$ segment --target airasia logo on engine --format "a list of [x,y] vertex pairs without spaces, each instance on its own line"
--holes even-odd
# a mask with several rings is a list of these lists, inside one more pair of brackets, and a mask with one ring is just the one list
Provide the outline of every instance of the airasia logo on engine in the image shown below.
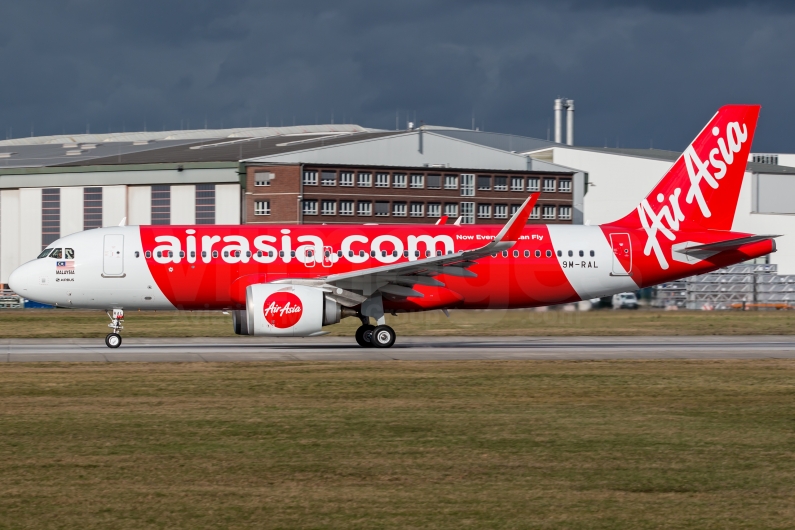
[[267,322],[274,327],[282,329],[291,327],[297,324],[301,317],[303,308],[300,298],[294,294],[289,292],[279,292],[269,295],[266,299],[263,306],[264,316]]

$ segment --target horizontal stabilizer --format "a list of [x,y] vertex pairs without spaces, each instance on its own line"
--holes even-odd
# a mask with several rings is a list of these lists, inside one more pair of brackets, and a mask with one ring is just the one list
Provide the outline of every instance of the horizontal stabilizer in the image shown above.
[[690,246],[684,249],[677,251],[684,254],[694,254],[706,252],[712,252],[716,253],[731,250],[735,250],[745,245],[780,237],[780,235],[756,235],[722,241],[694,246]]

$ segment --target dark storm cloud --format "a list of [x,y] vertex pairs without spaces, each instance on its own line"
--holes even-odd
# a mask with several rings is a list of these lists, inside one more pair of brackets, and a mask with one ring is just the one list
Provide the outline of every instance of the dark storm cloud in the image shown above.
[[151,1],[126,2],[70,1],[7,3],[0,25],[0,137],[30,135],[72,132],[174,128],[235,126],[327,122],[331,119],[393,129],[397,110],[403,127],[409,118],[435,124],[470,127],[473,111],[479,128],[546,138],[553,99],[560,94],[575,99],[577,110],[576,143],[583,145],[614,145],[681,149],[722,103],[757,102],[764,105],[755,147],[757,151],[795,151],[791,136],[795,108],[791,96],[795,75],[790,50],[795,49],[795,14],[789,2],[728,0],[720,2],[585,0],[526,2],[506,0],[479,2],[473,0],[378,2]]

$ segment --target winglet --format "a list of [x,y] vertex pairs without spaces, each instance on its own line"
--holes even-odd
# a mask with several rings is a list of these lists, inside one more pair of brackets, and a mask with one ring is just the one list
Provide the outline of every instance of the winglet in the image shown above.
[[127,217],[123,217],[118,226],[126,226]]
[[448,217],[447,215],[443,215],[435,224],[436,225],[445,225],[448,219]]
[[493,241],[495,243],[503,241],[510,242],[514,242],[519,238],[541,193],[534,193],[529,196],[520,208],[503,227]]

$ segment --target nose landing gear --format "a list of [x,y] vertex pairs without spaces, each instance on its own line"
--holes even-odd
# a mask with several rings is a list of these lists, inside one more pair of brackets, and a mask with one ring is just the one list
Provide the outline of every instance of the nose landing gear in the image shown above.
[[123,309],[113,309],[113,314],[107,313],[112,322],[107,326],[113,329],[113,332],[108,334],[105,339],[106,345],[110,348],[118,348],[122,342],[122,338],[119,332],[123,329],[124,315]]

